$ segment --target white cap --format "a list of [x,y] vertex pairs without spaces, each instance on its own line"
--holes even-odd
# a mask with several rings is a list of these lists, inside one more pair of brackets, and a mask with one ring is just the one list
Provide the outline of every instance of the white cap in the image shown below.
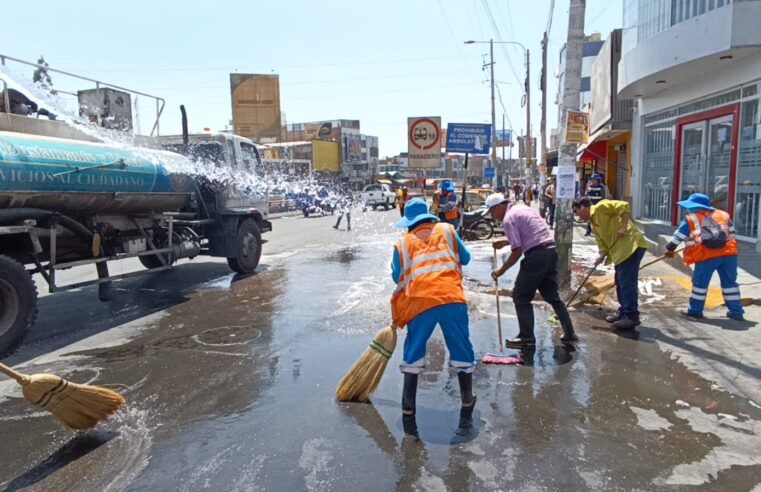
[[485,206],[488,210],[507,201],[503,194],[499,193],[495,193],[488,196],[485,201]]

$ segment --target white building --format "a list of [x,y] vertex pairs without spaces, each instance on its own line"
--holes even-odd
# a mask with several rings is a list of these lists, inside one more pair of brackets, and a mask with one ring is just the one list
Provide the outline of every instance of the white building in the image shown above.
[[618,84],[619,97],[636,99],[632,141],[632,192],[635,215],[660,228],[659,232],[670,230],[682,217],[675,203],[695,192],[708,193],[716,206],[733,214],[738,235],[750,242],[758,241],[761,200],[761,112],[759,108],[759,90],[761,83],[761,1],[695,0],[625,0],[622,52]]

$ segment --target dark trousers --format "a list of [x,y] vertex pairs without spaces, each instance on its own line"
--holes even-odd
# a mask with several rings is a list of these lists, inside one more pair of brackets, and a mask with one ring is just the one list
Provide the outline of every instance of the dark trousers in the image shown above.
[[555,210],[556,206],[554,202],[550,201],[547,202],[548,216],[548,220],[547,220],[549,227],[553,228],[554,224],[555,214]]
[[638,278],[640,265],[647,248],[638,248],[632,255],[623,262],[615,266],[615,282],[620,314],[624,317],[639,321],[638,300]]
[[558,255],[555,248],[529,251],[521,262],[519,272],[513,290],[513,298],[519,325],[519,338],[524,339],[534,340],[534,315],[532,302],[538,289],[544,300],[551,305],[560,322],[566,336],[574,335],[574,328],[566,307],[558,292],[557,271]]
[[343,212],[339,214],[335,227],[338,228],[344,215],[346,215],[348,228],[347,229],[347,230],[351,230],[351,213],[347,211],[348,212]]

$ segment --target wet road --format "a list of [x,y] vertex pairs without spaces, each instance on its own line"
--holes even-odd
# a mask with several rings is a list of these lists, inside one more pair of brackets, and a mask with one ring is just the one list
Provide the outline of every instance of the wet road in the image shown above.
[[[400,415],[401,376],[398,371],[403,337],[371,405],[335,403],[334,386],[378,330],[388,322],[388,300],[392,287],[388,267],[397,211],[355,214],[352,233],[332,230],[333,218],[277,220],[256,275],[240,278],[230,274],[224,262],[201,259],[182,263],[171,272],[141,277],[118,284],[117,299],[102,305],[93,288],[41,298],[39,324],[18,352],[5,361],[29,372],[47,371],[120,389],[130,401],[126,409],[96,430],[80,434],[61,429],[50,417],[29,407],[12,384],[0,381],[1,490],[60,490],[630,490],[750,490],[761,481],[761,409],[720,389],[675,362],[653,342],[656,327],[642,327],[639,336],[622,337],[605,330],[599,322],[580,314],[575,317],[582,343],[573,351],[558,344],[558,329],[546,322],[551,312],[537,303],[537,348],[523,366],[477,366],[474,382],[478,399],[472,431],[458,431],[459,390],[439,331],[430,341],[427,365],[418,393],[418,439],[404,434]],[[492,251],[488,243],[475,243],[473,263],[464,269],[469,297],[472,339],[479,355],[497,349],[496,312],[489,276]],[[517,329],[511,302],[502,300],[504,336],[512,336]]]

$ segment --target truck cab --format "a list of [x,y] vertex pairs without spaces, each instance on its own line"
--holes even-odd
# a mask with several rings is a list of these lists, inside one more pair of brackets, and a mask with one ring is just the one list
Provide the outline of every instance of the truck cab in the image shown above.
[[198,160],[213,162],[217,165],[233,169],[252,172],[261,171],[262,158],[259,149],[255,143],[249,139],[229,133],[216,132],[218,133],[201,133],[188,135],[189,142],[186,149],[182,135],[172,135],[160,137],[162,148],[192,157]]

